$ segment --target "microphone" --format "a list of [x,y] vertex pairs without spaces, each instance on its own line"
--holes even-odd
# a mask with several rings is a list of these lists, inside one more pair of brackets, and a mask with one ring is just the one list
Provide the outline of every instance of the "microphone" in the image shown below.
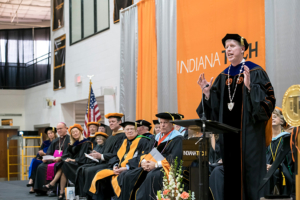
[[201,120],[207,120],[205,115],[204,104],[204,100],[203,96],[204,98],[203,91],[204,89],[210,86],[208,83],[202,90],[202,107],[203,111],[202,115]]

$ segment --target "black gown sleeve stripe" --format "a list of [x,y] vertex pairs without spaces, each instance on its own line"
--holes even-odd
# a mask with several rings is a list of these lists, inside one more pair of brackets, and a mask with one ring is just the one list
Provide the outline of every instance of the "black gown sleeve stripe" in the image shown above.
[[270,118],[273,111],[275,107],[276,101],[274,92],[272,84],[271,84],[267,74],[261,67],[259,67],[251,73],[251,78],[250,76],[251,81],[250,85],[251,89],[250,92],[250,99],[252,111],[252,116],[257,120],[262,121],[266,121]]

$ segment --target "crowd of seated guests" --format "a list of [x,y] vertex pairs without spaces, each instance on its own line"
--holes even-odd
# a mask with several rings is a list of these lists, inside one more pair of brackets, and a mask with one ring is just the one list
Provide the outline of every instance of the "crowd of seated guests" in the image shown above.
[[[50,127],[45,129],[48,139],[41,146],[36,158],[32,160],[29,170],[30,174],[27,186],[31,188],[30,193],[36,193],[36,196],[58,196],[58,199],[64,199],[65,186],[69,183],[75,187],[75,195],[88,199],[113,200],[148,200],[155,199],[157,191],[161,189],[163,176],[162,170],[170,166],[176,157],[180,161],[182,157],[182,144],[184,139],[189,139],[187,128],[174,125],[171,121],[184,119],[182,114],[164,112],[156,114],[157,120],[153,120],[154,128],[154,134],[149,133],[153,125],[146,120],[128,121],[122,122],[123,113],[110,113],[104,116],[109,120],[109,126],[94,121],[87,124],[90,135],[86,139],[83,134],[83,128],[78,124],[69,127],[63,122],[58,123],[56,128]],[[210,176],[209,183],[211,195],[214,199],[223,199],[224,187],[224,170],[222,163],[219,135],[212,134],[210,140],[211,144],[209,155],[209,170]],[[266,193],[277,194],[281,193],[289,195],[294,192],[295,179],[293,162],[290,151],[281,165],[267,185]],[[280,110],[273,111],[273,141],[267,149],[267,171],[276,158],[276,152],[281,150],[283,140],[289,140],[291,134],[283,130],[292,130],[284,121]],[[150,153],[153,148],[157,149],[165,159],[161,161],[155,162],[148,160],[146,155]],[[51,160],[43,159],[46,154],[56,157]],[[111,134],[106,133],[107,128],[111,129]]]
[[[87,123],[90,135],[86,139],[83,134],[83,128],[78,124],[68,127],[65,123],[61,122],[57,124],[56,128],[49,126],[45,131],[50,139],[43,143],[37,156],[32,162],[30,169],[30,179],[27,186],[31,188],[30,193],[36,193],[36,196],[53,196],[57,195],[59,199],[64,199],[65,195],[65,187],[69,184],[74,185],[75,189],[75,194],[86,199],[151,199],[156,196],[156,192],[160,189],[163,175],[161,170],[164,166],[168,166],[175,158],[182,159],[182,133],[179,132],[180,127],[176,127],[171,123],[178,115],[165,112],[156,114],[157,120],[153,120],[154,128],[154,134],[150,133],[153,124],[145,120],[138,120],[134,122],[127,121],[122,122],[123,113],[110,113],[104,116],[109,120],[109,127],[111,131],[111,135],[105,133],[108,126],[94,122]],[[146,155],[155,147],[166,158],[163,161],[155,162],[146,159]],[[154,190],[150,185],[155,185]],[[51,159],[46,156],[53,156]]]

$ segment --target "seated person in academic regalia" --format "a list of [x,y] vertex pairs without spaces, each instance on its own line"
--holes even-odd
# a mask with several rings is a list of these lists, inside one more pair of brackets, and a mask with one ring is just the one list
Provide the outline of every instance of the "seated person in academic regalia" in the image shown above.
[[76,189],[75,188],[75,193],[81,197],[85,197],[90,198],[93,194],[88,191],[90,187],[93,179],[98,170],[105,169],[109,167],[108,162],[111,158],[115,156],[114,152],[115,148],[119,148],[122,145],[123,141],[126,137],[122,127],[120,124],[122,123],[121,119],[124,115],[121,113],[109,113],[104,116],[109,120],[109,126],[112,131],[112,135],[107,138],[104,148],[103,153],[94,152],[89,155],[100,161],[93,166],[85,167],[85,165],[81,167],[77,170],[76,177],[75,185]]
[[151,128],[152,128],[151,123],[145,120],[137,120],[136,122],[140,124],[140,125],[137,129],[139,135],[142,135],[148,137],[149,139],[153,136],[150,132]]
[[[276,195],[291,195],[294,181],[294,164],[292,158],[292,153],[293,152],[289,151],[282,161],[281,165],[278,168],[268,182],[266,188],[266,194],[269,195],[271,194]],[[276,159],[279,154],[279,152],[283,151],[283,144],[285,140],[289,143],[291,135],[289,132],[285,132],[284,127],[286,123],[283,117],[281,108],[276,107],[272,114],[272,140],[270,144],[267,148],[266,160],[267,162],[267,170],[269,170],[273,163]]]
[[[93,152],[97,152],[102,154],[104,151],[106,139],[108,138],[108,135],[106,133],[102,132],[96,132],[95,135],[95,140],[97,143],[97,145],[93,147]],[[82,176],[82,174],[81,173],[87,168],[95,166],[99,163],[96,162],[92,162],[88,164],[86,164],[78,168],[76,174],[76,181],[74,182],[78,183],[77,176]],[[82,196],[86,196],[83,193],[83,186],[78,184],[75,184],[75,188],[76,194],[82,197]],[[80,179],[81,181],[81,178]]]
[[93,151],[100,152],[98,153],[103,153],[104,149],[105,142],[108,137],[108,135],[106,133],[102,132],[96,132],[95,135],[95,140],[97,144],[97,145],[93,147]]
[[160,124],[158,120],[153,120],[154,128],[154,132],[153,130],[154,136],[158,134],[159,132],[160,134]]
[[83,133],[83,129],[80,124],[75,124],[69,128],[69,132],[71,135],[70,139],[70,143],[66,150],[64,152],[62,157],[62,161],[56,168],[56,173],[54,178],[49,184],[42,186],[45,188],[49,189],[53,189],[55,186],[56,182],[60,179],[60,192],[59,199],[62,200],[64,197],[64,189],[68,180],[69,180],[73,183],[75,182],[76,172],[79,166],[90,162],[90,159],[85,156],[85,154],[88,154],[92,149],[92,142],[85,138],[84,139]]
[[127,139],[124,140],[122,145],[119,149],[115,149],[116,153],[114,157],[109,160],[109,169],[105,169],[98,171],[93,180],[90,190],[94,194],[94,199],[100,200],[111,199],[111,197],[116,195],[120,196],[122,186],[129,184],[122,179],[128,171],[138,168],[140,161],[140,157],[144,154],[150,150],[148,145],[150,138],[142,135],[138,135],[137,128],[141,126],[138,122],[130,122],[128,121],[121,124],[124,128],[125,134]]
[[93,143],[93,146],[96,146],[97,144],[95,140],[95,133],[97,132],[99,125],[99,123],[97,122],[88,122],[87,124],[89,131],[89,137],[87,139]]
[[34,184],[34,189],[36,193],[36,196],[43,196],[47,194],[47,189],[42,186],[46,184],[47,184],[53,179],[55,172],[55,166],[59,165],[61,161],[61,156],[64,151],[67,147],[69,142],[70,142],[70,137],[67,133],[68,130],[66,124],[63,122],[61,122],[57,124],[56,129],[59,136],[59,137],[52,141],[52,142],[48,149],[46,155],[50,155],[55,157],[55,159],[50,161],[48,160],[41,160],[44,162],[38,166],[36,173]]
[[98,132],[101,132],[106,133],[107,132],[106,129],[108,126],[103,123],[99,123]]
[[160,124],[161,132],[154,137],[152,137],[149,143],[150,150],[156,148],[161,154],[165,159],[160,161],[155,162],[144,158],[151,157],[149,154],[141,157],[141,162],[140,167],[129,171],[123,176],[123,182],[121,188],[122,190],[120,194],[116,199],[121,200],[119,199],[126,200],[132,199],[143,200],[149,200],[156,199],[157,191],[162,189],[162,183],[163,175],[162,168],[166,171],[170,169],[170,166],[177,157],[179,163],[182,158],[182,142],[183,138],[177,130],[175,130],[173,125],[170,121],[174,120],[174,116],[169,113],[160,113],[155,116],[159,118]]
[[[186,127],[183,127],[179,125],[175,125],[175,130],[179,131],[182,136],[186,139],[188,139],[188,132]],[[177,113],[172,113],[172,116],[173,114],[175,120],[182,120],[184,117],[184,115]]]
[[209,166],[210,174],[214,168],[220,165],[222,165],[222,161],[221,157],[220,146],[219,135],[217,134],[211,134],[210,142],[211,144],[209,154]]
[[45,156],[49,147],[51,144],[53,140],[57,138],[56,132],[56,128],[54,127],[49,127],[45,129],[45,133],[47,134],[47,140],[43,142],[36,157],[33,159],[32,160],[29,169],[29,182],[27,185],[27,187],[31,187],[30,194],[35,193],[34,190],[33,185],[34,187],[34,182],[36,175],[37,168],[43,161],[42,162],[43,157],[41,156]]

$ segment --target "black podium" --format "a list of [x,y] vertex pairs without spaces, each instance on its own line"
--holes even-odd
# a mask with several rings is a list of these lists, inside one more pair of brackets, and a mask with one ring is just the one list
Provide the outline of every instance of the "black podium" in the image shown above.
[[212,132],[215,134],[238,134],[240,130],[240,129],[235,128],[219,122],[208,120],[194,119],[190,119],[192,120],[176,120],[171,122],[173,123],[187,128],[190,130],[198,131],[203,133],[203,137],[199,139],[199,175],[199,197],[195,197],[199,200],[208,200],[209,192],[209,150],[210,146],[209,141],[209,134],[206,132]]

